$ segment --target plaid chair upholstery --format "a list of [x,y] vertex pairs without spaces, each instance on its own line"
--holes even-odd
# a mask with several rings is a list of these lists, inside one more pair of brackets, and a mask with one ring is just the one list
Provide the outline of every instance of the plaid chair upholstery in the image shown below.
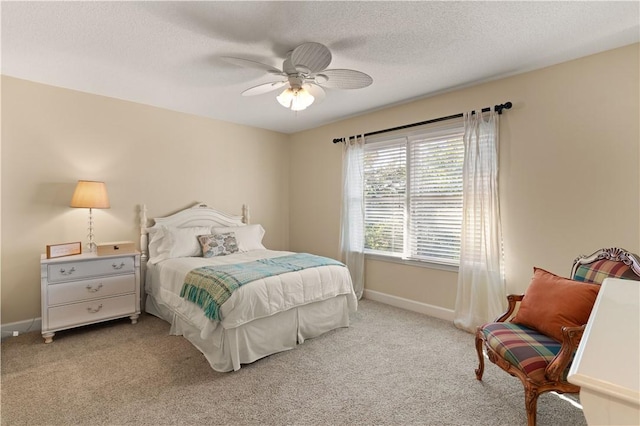
[[513,323],[507,322],[505,323],[491,323],[481,327],[485,337],[486,344],[515,367],[524,372],[528,377],[537,382],[545,382],[545,369],[561,349],[561,343],[532,329]]
[[638,277],[629,266],[623,263],[607,259],[602,259],[589,264],[579,265],[573,277],[574,280],[584,282],[601,284],[605,279],[610,277],[614,278],[629,279],[638,279]]

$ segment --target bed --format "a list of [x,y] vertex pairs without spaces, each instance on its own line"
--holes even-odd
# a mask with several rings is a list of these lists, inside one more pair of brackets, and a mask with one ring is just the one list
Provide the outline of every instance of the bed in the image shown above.
[[260,224],[249,224],[249,209],[243,205],[243,215],[230,215],[200,203],[165,217],[155,218],[153,226],[147,226],[146,207],[141,208],[141,262],[144,273],[145,291],[144,308],[146,312],[163,319],[171,325],[170,334],[183,336],[202,352],[213,369],[222,372],[239,370],[241,366],[275,353],[292,349],[305,341],[337,328],[349,326],[349,314],[357,309],[357,301],[348,269],[341,263],[325,257],[266,249],[261,242],[265,232]]

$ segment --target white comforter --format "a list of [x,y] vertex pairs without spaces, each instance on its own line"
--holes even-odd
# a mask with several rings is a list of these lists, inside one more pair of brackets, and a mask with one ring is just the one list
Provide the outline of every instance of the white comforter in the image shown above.
[[196,257],[176,258],[164,260],[154,265],[147,264],[146,292],[152,295],[157,302],[167,307],[177,315],[200,330],[202,338],[213,334],[220,325],[226,329],[237,327],[255,319],[266,317],[298,306],[328,299],[340,295],[347,295],[350,311],[357,309],[357,299],[353,290],[350,274],[346,267],[334,265],[311,268],[253,281],[237,289],[221,307],[221,322],[213,321],[206,317],[199,306],[179,296],[186,274],[193,269],[204,266],[247,262],[292,254],[291,252],[266,250],[255,250],[247,252],[209,258]]

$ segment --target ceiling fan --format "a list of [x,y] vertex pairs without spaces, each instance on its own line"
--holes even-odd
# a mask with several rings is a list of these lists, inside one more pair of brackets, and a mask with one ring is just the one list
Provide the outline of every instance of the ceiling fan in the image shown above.
[[276,81],[260,84],[242,92],[243,97],[263,94],[289,85],[277,98],[278,102],[283,106],[295,111],[304,110],[316,100],[321,101],[326,96],[323,88],[340,89],[357,89],[366,87],[372,84],[373,80],[369,75],[359,71],[348,69],[327,69],[332,59],[331,51],[321,43],[309,42],[298,46],[287,54],[281,70],[272,66],[252,60],[232,57],[223,57],[224,60],[239,66],[262,70],[275,77],[281,77]]

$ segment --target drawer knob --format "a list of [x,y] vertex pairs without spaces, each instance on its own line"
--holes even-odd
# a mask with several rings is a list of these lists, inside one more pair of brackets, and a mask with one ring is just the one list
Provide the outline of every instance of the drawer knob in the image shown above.
[[74,273],[75,271],[75,267],[71,267],[71,269],[67,271],[66,269],[62,268],[60,270],[61,275],[70,275]]
[[87,292],[93,293],[98,292],[103,286],[102,282],[101,284],[100,282],[99,285],[97,287],[93,288],[91,284],[88,284],[86,287],[86,289],[89,291]]
[[122,269],[125,265],[125,264],[123,261],[120,265],[112,264],[113,269],[118,270]]
[[103,305],[101,303],[97,308],[89,307],[87,309],[88,312],[91,313],[96,313],[100,311],[102,309]]

